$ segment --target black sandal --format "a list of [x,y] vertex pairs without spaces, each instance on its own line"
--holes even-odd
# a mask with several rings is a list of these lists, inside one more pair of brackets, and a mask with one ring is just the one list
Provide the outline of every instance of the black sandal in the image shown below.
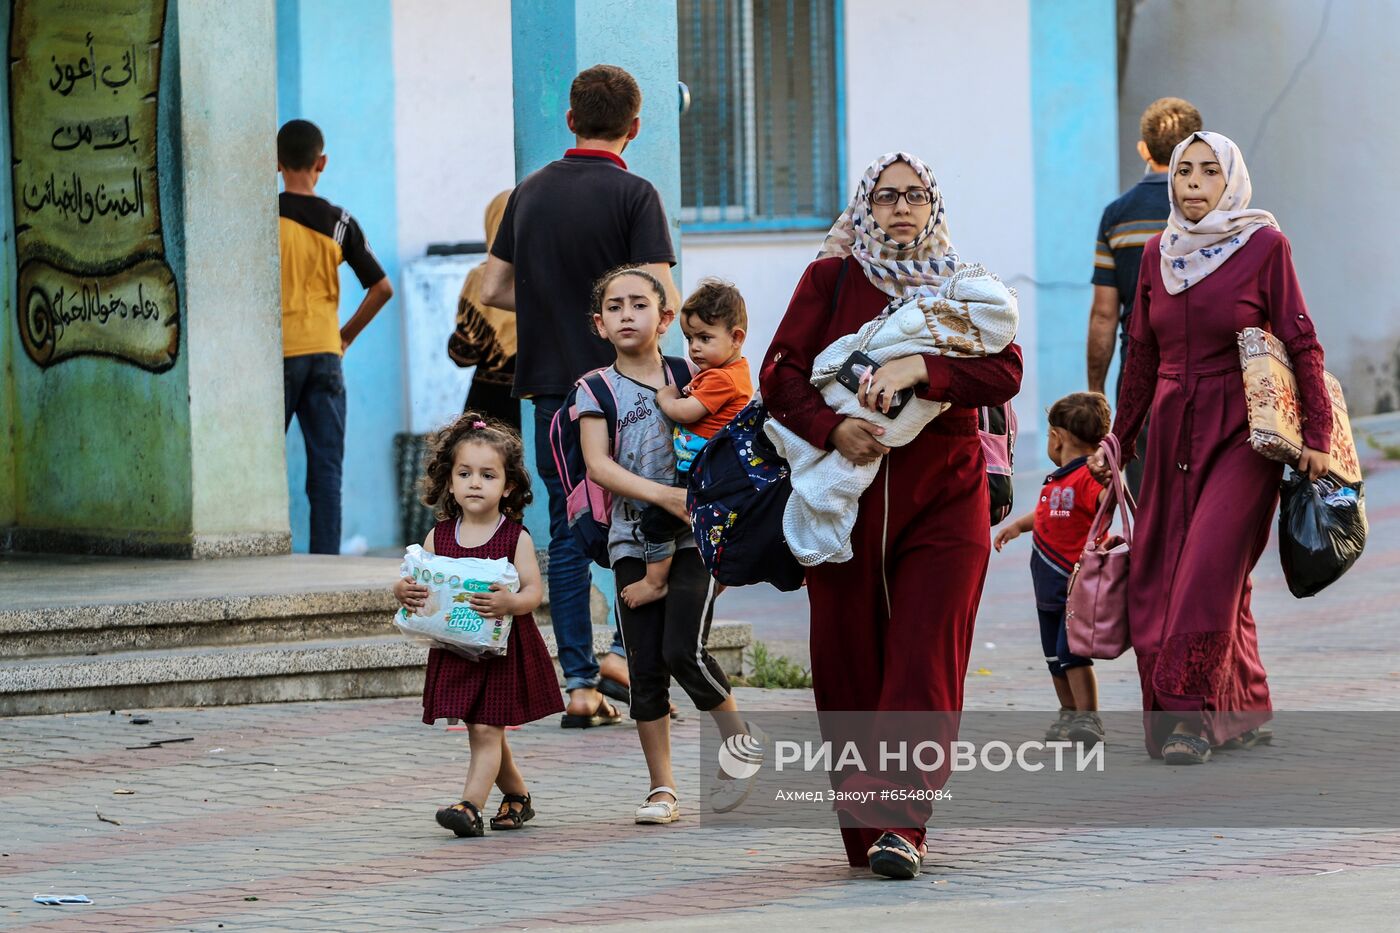
[[436,812],[436,821],[443,827],[452,831],[459,837],[480,837],[484,835],[483,821],[479,809],[470,801],[464,800],[449,807],[440,809]]
[[[524,823],[534,817],[535,813],[531,804],[531,795],[508,793],[503,795],[498,813],[489,820],[491,830],[514,830],[521,829]],[[512,808],[511,804],[521,804],[520,810]]]
[[600,678],[597,688],[600,693],[612,699],[630,706],[630,691],[629,687],[609,677],[604,676]]
[[1164,742],[1162,747],[1164,762],[1168,765],[1194,765],[1206,763],[1211,755],[1211,747],[1209,741],[1203,737],[1184,733],[1173,733]]
[[884,832],[868,850],[869,865],[873,873],[887,878],[905,880],[917,877],[920,873],[923,855],[911,842],[896,833]]
[[602,726],[614,725],[622,722],[622,717],[618,710],[604,697],[600,696],[598,705],[591,715],[565,713],[561,720],[561,728],[580,728],[584,729]]
[[[609,677],[602,677],[597,687],[600,693],[607,697],[630,706],[630,688]],[[669,708],[669,715],[672,720],[681,720],[680,710],[672,703]]]

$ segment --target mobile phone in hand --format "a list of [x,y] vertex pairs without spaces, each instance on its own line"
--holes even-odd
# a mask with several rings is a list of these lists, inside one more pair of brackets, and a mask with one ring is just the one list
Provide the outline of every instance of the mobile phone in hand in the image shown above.
[[[861,378],[867,373],[873,374],[881,366],[863,352],[855,351],[848,358],[837,375],[838,382],[859,396],[861,387]],[[912,397],[911,390],[899,390],[891,400],[888,413],[875,408],[888,418],[894,419]]]

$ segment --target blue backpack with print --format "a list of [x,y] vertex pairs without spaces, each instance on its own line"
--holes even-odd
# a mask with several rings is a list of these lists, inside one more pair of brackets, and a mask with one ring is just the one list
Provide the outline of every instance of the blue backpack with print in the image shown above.
[[[549,431],[550,450],[566,497],[566,514],[570,531],[587,557],[602,567],[610,567],[608,546],[612,509],[612,494],[589,478],[580,441],[578,399],[580,391],[591,398],[602,411],[608,432],[609,456],[614,456],[618,426],[618,404],[610,382],[601,368],[586,374],[576,382],[552,420]],[[667,381],[682,389],[692,378],[686,359],[664,356]]]
[[762,430],[769,414],[757,396],[731,422],[714,435],[697,456],[690,469],[687,504],[702,561],[718,583],[733,587],[766,582],[785,592],[801,587],[806,572],[793,556],[782,534],[783,512],[792,491],[789,468]]

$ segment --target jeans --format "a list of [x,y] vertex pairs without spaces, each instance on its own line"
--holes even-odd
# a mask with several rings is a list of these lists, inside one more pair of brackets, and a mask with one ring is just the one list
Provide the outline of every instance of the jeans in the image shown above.
[[[559,662],[566,680],[566,690],[596,687],[600,679],[600,669],[592,648],[592,626],[589,603],[591,586],[590,561],[578,545],[568,527],[565,493],[553,460],[549,439],[550,423],[565,399],[558,396],[538,396],[533,398],[536,469],[547,490],[550,521],[548,576],[551,621],[557,645]],[[611,652],[623,655],[620,632],[615,631]]]
[[1092,666],[1093,660],[1073,654],[1067,645],[1066,608],[1068,584],[1067,572],[1051,564],[1034,549],[1029,560],[1036,600],[1043,654],[1051,675],[1057,678],[1064,677],[1067,670],[1082,666]]
[[307,468],[306,490],[310,507],[310,552],[318,554],[338,554],[340,550],[342,470],[346,419],[346,395],[341,356],[331,353],[317,353],[284,358],[284,391],[285,427],[289,427],[293,416],[297,417],[305,441]]

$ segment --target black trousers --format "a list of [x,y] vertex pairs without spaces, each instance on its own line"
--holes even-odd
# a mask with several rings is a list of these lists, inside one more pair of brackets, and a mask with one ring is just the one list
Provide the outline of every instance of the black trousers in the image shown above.
[[[727,677],[705,647],[713,614],[713,604],[718,585],[705,569],[696,548],[683,548],[676,553],[670,569],[667,597],[631,610],[619,599],[616,604],[631,680],[630,716],[637,721],[654,721],[669,714],[669,683],[673,676],[700,711],[716,708],[731,694]],[[646,563],[640,558],[622,558],[613,563],[617,590],[645,578]]]

